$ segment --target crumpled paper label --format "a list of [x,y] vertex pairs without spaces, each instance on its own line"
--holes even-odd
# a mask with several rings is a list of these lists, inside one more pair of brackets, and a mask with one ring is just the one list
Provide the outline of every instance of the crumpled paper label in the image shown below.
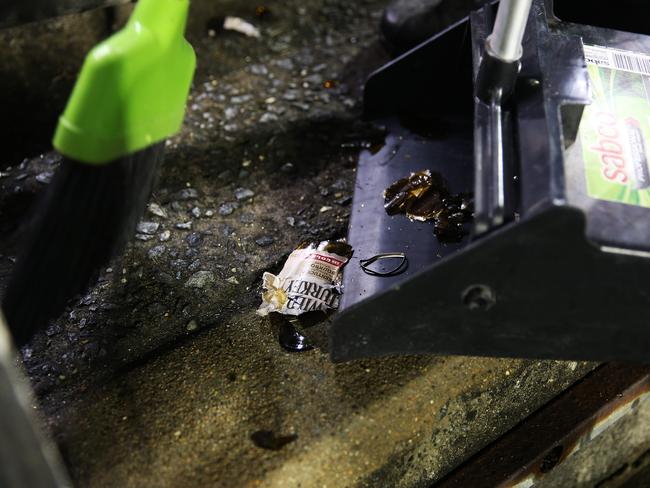
[[309,243],[303,244],[291,253],[281,271],[277,276],[266,271],[263,276],[263,284],[262,303],[257,311],[259,315],[265,316],[272,312],[296,316],[306,312],[317,311],[326,311],[338,308],[341,292],[342,270],[352,254],[352,248],[343,241],[323,241],[319,243]]

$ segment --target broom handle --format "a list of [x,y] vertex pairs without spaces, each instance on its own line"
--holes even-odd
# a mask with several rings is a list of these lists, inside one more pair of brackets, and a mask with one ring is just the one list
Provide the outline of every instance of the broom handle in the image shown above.
[[533,0],[501,0],[498,10],[492,34],[488,37],[487,44],[490,54],[506,62],[513,62],[519,60],[522,54],[522,43]]

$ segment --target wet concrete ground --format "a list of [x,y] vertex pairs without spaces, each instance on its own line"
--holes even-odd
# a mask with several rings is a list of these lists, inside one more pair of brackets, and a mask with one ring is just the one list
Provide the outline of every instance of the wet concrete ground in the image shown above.
[[[295,0],[266,3],[267,12],[256,10],[256,1],[194,2],[189,36],[197,51],[199,64],[183,131],[168,144],[166,160],[148,212],[127,253],[101,274],[98,284],[22,350],[26,368],[35,385],[42,414],[61,447],[73,479],[80,486],[405,486],[427,486],[588,371],[590,364],[462,358],[404,357],[332,365],[326,353],[327,320],[321,321],[305,331],[317,348],[299,355],[286,352],[277,344],[275,324],[253,314],[259,302],[261,272],[278,268],[300,239],[345,236],[358,151],[382,137],[380,132],[359,120],[359,88],[362,78],[385,57],[378,43],[377,27],[384,1]],[[29,140],[17,138],[12,158],[3,162],[0,197],[2,259],[0,269],[3,276],[11,269],[14,241],[9,237],[56,167],[57,159],[51,152],[41,156],[29,148],[47,145],[47,130]],[[49,39],[48,63],[25,63],[24,77],[37,65],[47,74],[63,50],[70,53],[60,78],[49,78],[61,91],[69,84],[80,55],[105,29],[104,16],[97,12],[4,35],[19,39],[23,52]],[[214,29],[220,15],[240,15],[261,28],[260,40]],[[49,86],[45,76],[35,84]]]

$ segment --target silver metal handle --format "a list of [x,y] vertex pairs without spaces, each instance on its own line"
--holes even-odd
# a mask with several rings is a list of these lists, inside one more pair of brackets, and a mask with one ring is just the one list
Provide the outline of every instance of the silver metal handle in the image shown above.
[[490,54],[506,62],[513,62],[519,60],[522,54],[522,43],[533,0],[501,0],[498,10],[493,31],[487,40],[487,48],[490,52]]

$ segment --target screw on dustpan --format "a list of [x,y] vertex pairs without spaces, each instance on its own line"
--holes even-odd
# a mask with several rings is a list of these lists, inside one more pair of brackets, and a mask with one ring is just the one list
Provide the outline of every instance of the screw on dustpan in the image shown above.
[[493,307],[496,303],[496,293],[491,287],[481,284],[476,284],[470,286],[463,291],[462,296],[463,304],[470,310],[477,310],[486,311]]

